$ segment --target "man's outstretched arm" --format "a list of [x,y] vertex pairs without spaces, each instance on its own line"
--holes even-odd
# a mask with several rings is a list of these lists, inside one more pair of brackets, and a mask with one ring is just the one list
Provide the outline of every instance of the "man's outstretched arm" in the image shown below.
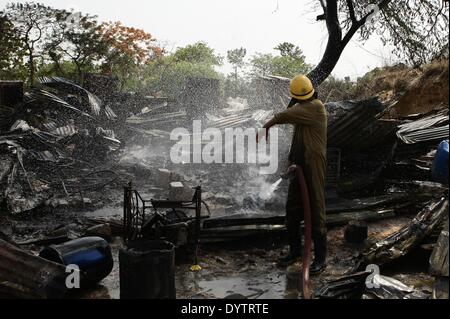
[[271,127],[275,125],[282,124],[292,124],[311,125],[316,124],[317,120],[317,115],[316,111],[312,109],[310,105],[301,105],[303,106],[298,106],[287,109],[282,112],[276,114],[273,119],[266,124]]

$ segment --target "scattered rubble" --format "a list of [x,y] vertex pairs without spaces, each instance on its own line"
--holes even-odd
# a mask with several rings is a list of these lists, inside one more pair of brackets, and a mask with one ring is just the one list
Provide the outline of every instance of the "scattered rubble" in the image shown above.
[[364,242],[368,237],[368,224],[360,221],[351,221],[348,225],[345,230],[345,238],[348,243],[356,244],[360,244]]
[[100,224],[102,225],[97,225],[87,229],[85,233],[85,236],[90,237],[100,237],[104,239],[109,242],[111,242],[112,238],[112,230],[110,225],[108,224]]
[[412,287],[408,286],[396,279],[378,274],[372,276],[370,272],[361,272],[348,276],[344,277],[330,283],[317,292],[317,297],[321,299],[428,299],[431,294],[417,290]]
[[[119,298],[119,252],[126,244],[116,237],[128,238],[123,219],[124,186],[132,181],[144,205],[135,211],[138,220],[147,214],[160,214],[163,227],[146,229],[154,236],[184,244],[175,246],[177,259],[185,253],[192,262],[193,250],[186,249],[194,232],[189,222],[194,216],[181,207],[169,210],[166,201],[192,201],[196,186],[202,185],[201,207],[209,212],[201,220],[200,245],[195,251],[203,272],[194,276],[182,262],[176,269],[177,295],[187,298],[225,297],[260,298],[299,298],[298,264],[287,271],[279,269],[275,263],[285,235],[284,204],[287,185],[278,183],[273,196],[260,196],[276,183],[284,168],[282,162],[277,176],[261,177],[253,165],[216,165],[174,164],[169,161],[168,144],[171,129],[198,117],[204,125],[223,130],[230,127],[254,128],[259,126],[284,104],[286,79],[266,77],[259,79],[258,89],[271,87],[270,99],[254,102],[231,98],[223,108],[217,100],[212,108],[206,108],[207,94],[199,94],[198,110],[193,100],[173,101],[167,99],[130,96],[99,97],[81,87],[62,78],[42,78],[38,86],[25,91],[22,99],[15,99],[15,108],[2,108],[0,115],[0,245],[37,265],[45,261],[24,251],[38,252],[45,247],[62,244],[87,236],[98,236],[112,244],[113,272],[102,282],[114,292],[108,297]],[[329,165],[327,179],[327,207],[330,248],[330,265],[323,275],[313,280],[317,298],[448,298],[448,186],[433,178],[433,167],[439,143],[448,138],[448,110],[441,109],[401,118],[386,117],[396,105],[374,98],[369,100],[333,102],[326,105],[329,115]],[[425,245],[435,245],[429,275],[435,277],[434,287],[422,289],[393,273],[371,277],[373,289],[368,289],[366,266],[376,264],[385,268]],[[32,291],[36,280],[32,278],[25,288],[11,288],[2,276],[20,284],[23,278],[12,277],[2,268],[0,272],[0,292],[6,291],[22,297],[65,297],[64,290],[46,293]],[[286,153],[290,143],[290,128],[280,129],[280,154]],[[244,247],[239,251],[228,249],[235,243],[258,241],[263,247]],[[54,264],[45,264],[58,279],[61,269]],[[130,106],[125,111],[117,101],[130,101]],[[191,89],[199,90],[195,80]],[[208,90],[216,90],[212,81]]]
[[447,218],[446,224],[444,229],[441,233],[437,242],[430,260],[430,270],[431,274],[435,276],[435,282],[433,290],[433,299],[449,299],[449,233],[449,222]]
[[376,244],[363,254],[361,262],[359,267],[365,267],[371,264],[375,264],[380,266],[406,255],[411,250],[416,247],[438,227],[448,218],[448,199],[443,198],[441,199],[435,200],[427,205],[422,212],[419,213],[416,218],[413,219],[409,225],[398,232],[386,238],[382,241]]
[[[0,200],[5,202],[7,211],[11,214],[18,214],[31,211],[42,205],[64,205],[69,202],[59,197],[79,196],[85,191],[93,189],[99,190],[106,185],[117,180],[117,174],[100,167],[110,153],[119,149],[121,143],[111,128],[117,115],[107,106],[103,106],[97,97],[75,84],[61,78],[41,78],[41,87],[35,87],[25,92],[22,102],[14,106],[12,113],[6,118],[2,118],[1,127],[9,127],[8,130],[0,132],[0,147],[2,156],[0,158],[0,181],[1,189]],[[87,203],[83,198],[83,205]]]

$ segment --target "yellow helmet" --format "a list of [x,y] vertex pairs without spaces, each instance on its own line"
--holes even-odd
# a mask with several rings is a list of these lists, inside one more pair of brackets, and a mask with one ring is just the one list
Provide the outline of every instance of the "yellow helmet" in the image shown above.
[[312,83],[310,79],[304,75],[298,75],[291,81],[290,90],[291,96],[296,99],[299,100],[309,100],[315,94],[315,90]]

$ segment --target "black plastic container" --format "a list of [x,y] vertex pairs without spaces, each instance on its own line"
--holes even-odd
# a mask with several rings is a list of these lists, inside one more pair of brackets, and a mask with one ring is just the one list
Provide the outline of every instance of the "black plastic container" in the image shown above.
[[138,242],[129,243],[126,248],[120,250],[119,254],[120,268],[120,299],[176,299],[175,280],[175,248],[173,244],[165,241],[142,241]]
[[80,268],[81,274],[81,284],[82,288],[88,286],[94,285],[102,280],[110,274],[113,268],[113,260],[110,246],[107,241],[99,237],[86,237],[76,240],[70,241],[60,245],[53,245],[46,248],[40,253],[40,257],[66,266],[72,265],[76,265]]

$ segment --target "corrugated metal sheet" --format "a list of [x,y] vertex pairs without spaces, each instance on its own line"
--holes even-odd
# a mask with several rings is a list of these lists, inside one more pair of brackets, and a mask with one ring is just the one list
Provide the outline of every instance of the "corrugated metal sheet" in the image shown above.
[[48,130],[46,131],[52,131],[57,129],[58,127],[56,123],[52,121],[53,122],[48,122],[43,124],[44,128]]
[[74,125],[65,125],[67,126],[60,127],[55,129],[51,131],[52,134],[57,135],[62,137],[66,137],[71,136],[77,134],[78,130],[77,129]]
[[116,114],[109,106],[105,106],[105,112],[106,116],[110,119],[117,119],[117,115]]
[[232,115],[224,117],[211,120],[208,126],[212,128],[223,129],[227,128],[231,128],[239,126],[242,126],[247,123],[251,126],[255,122],[263,122],[269,119],[269,117],[274,113],[271,111],[263,110],[251,111],[249,112],[239,111]]
[[379,120],[379,114],[383,111],[384,107],[377,98],[358,102],[354,101],[346,101],[326,104],[327,111],[329,112],[328,141],[328,146],[344,149],[350,149],[355,151],[368,149],[378,145],[386,143],[387,140],[393,138],[397,129],[398,122],[394,121]]
[[32,299],[63,298],[68,290],[65,283],[66,277],[65,267],[48,261],[19,249],[8,243],[0,239],[0,295],[8,297]]
[[[329,147],[355,151],[368,149],[381,144],[385,144],[387,140],[394,140],[399,122],[390,120],[380,120],[379,115],[384,110],[384,106],[377,98],[365,101],[346,101],[336,102],[325,104],[329,114],[328,141]],[[254,125],[254,122],[263,122],[269,118],[273,113],[272,111],[258,110],[251,113],[242,111],[236,113],[232,115],[220,118],[212,118],[208,126],[221,129],[246,125]]]
[[[100,99],[95,95],[76,84],[66,79],[59,77],[41,77],[39,79],[40,83],[47,87],[64,90],[73,94],[77,94],[82,95],[84,99],[88,102],[88,106],[90,110],[95,116],[99,116],[102,108],[102,103]],[[111,119],[108,113],[106,112],[107,117]]]
[[399,130],[397,133],[398,138],[406,144],[414,144],[422,142],[437,140],[443,140],[449,137],[449,119],[448,110],[444,110],[436,114],[432,114],[416,121],[404,124],[399,126]]
[[164,139],[169,139],[170,137],[170,133],[165,131],[154,129],[148,129],[150,130],[142,129],[130,126],[127,126],[129,130],[145,135],[152,137]]
[[156,124],[164,124],[173,122],[177,122],[181,120],[185,120],[187,115],[183,110],[179,112],[168,113],[158,114],[146,114],[146,116],[133,116],[127,119],[126,123],[132,125],[146,126]]
[[13,125],[10,130],[12,131],[17,130],[19,129],[24,131],[31,130],[31,128],[27,122],[22,120],[17,120]]

